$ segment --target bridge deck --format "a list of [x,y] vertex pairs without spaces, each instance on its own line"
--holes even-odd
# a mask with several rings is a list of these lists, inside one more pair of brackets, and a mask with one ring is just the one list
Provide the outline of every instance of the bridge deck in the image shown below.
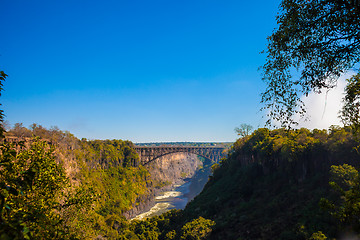
[[197,146],[136,146],[134,147],[140,158],[140,161],[142,165],[149,163],[162,156],[178,152],[186,152],[196,154],[203,157],[207,158],[213,161],[217,161],[221,159],[224,155],[225,147],[209,146],[205,147]]
[[225,149],[225,147],[215,147],[211,146],[209,147],[193,146],[136,146],[133,148],[138,149],[152,149],[150,148],[159,149],[163,149],[167,148],[174,149],[178,148],[191,149]]

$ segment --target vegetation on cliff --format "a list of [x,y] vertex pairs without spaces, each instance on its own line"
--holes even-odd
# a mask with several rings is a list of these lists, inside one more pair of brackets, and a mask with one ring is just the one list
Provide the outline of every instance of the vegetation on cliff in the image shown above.
[[[12,231],[15,235],[3,235],[1,239],[12,238],[85,239],[103,238],[110,239],[204,239],[209,235],[214,224],[211,220],[199,217],[186,221],[180,211],[172,211],[164,215],[143,221],[136,220],[129,222],[123,217],[123,213],[138,203],[139,196],[147,194],[148,187],[154,185],[148,171],[143,166],[137,166],[138,157],[132,146],[132,142],[117,140],[94,140],[78,139],[68,132],[63,132],[56,128],[46,129],[34,123],[29,130],[20,124],[15,124],[14,128],[9,129],[6,133],[7,139],[15,142],[9,144],[6,140],[2,146],[2,157],[9,156],[6,146],[10,146],[9,151],[17,157],[10,162],[12,166],[27,163],[20,172],[26,174],[32,171],[32,162],[24,161],[24,157],[28,152],[35,153],[33,160],[49,163],[56,170],[48,170],[45,164],[40,164],[41,168],[36,170],[37,173],[44,172],[49,172],[49,177],[41,182],[48,185],[57,184],[50,192],[47,188],[38,187],[42,191],[46,191],[47,196],[51,196],[52,206],[46,209],[42,208],[46,217],[31,216],[31,202],[43,202],[41,196],[45,194],[31,195],[33,200],[29,201],[26,194],[18,194],[12,186],[18,186],[11,180],[21,178],[26,180],[27,176],[17,176],[19,171],[2,172],[1,181],[6,191],[17,196],[6,198],[8,204],[4,205],[4,213],[8,213],[8,218],[1,218],[5,221],[9,221],[9,225],[2,224],[0,233],[9,233],[9,226],[15,227],[18,231]],[[18,217],[20,212],[29,217],[26,221]],[[16,204],[10,205],[14,200],[23,203],[26,207]],[[5,207],[10,207],[16,214],[9,214]],[[42,151],[46,151],[46,159],[40,157]],[[35,176],[31,183],[36,184],[39,179]],[[32,135],[37,135],[36,139],[28,137]],[[39,147],[34,151],[33,146]],[[16,209],[13,205],[17,206],[20,210]]]
[[[8,228],[16,229],[12,233],[24,237],[48,236],[46,238],[93,238],[100,236],[110,239],[268,239],[309,239],[317,236],[338,237],[345,224],[351,227],[350,231],[357,231],[357,213],[354,208],[358,202],[358,172],[353,168],[346,168],[342,171],[334,167],[332,172],[334,192],[328,183],[331,179],[329,173],[330,165],[347,163],[358,167],[357,136],[350,127],[333,127],[328,130],[294,130],[277,129],[271,131],[262,127],[248,136],[239,139],[233,146],[228,157],[219,164],[213,167],[213,174],[202,193],[193,200],[184,211],[174,211],[143,221],[128,222],[121,214],[132,207],[138,196],[146,194],[148,183],[151,179],[147,170],[140,166],[135,167],[137,156],[132,147],[131,142],[116,140],[99,141],[78,140],[69,133],[55,129],[47,130],[38,125],[33,125],[32,130],[25,130],[40,135],[48,141],[33,140],[30,145],[6,143],[2,145],[2,168],[11,170],[3,171],[1,176],[2,196],[6,196],[2,209],[2,233],[9,232]],[[29,175],[33,177],[34,190],[27,192]],[[34,180],[43,170],[50,175],[44,175],[44,180],[38,182]],[[42,171],[37,170],[32,174],[34,166],[42,166]],[[15,131],[11,129],[5,134],[15,136]],[[344,184],[340,179],[349,179]],[[12,168],[24,170],[14,172]],[[41,203],[48,207],[36,205]],[[36,165],[37,161],[44,162]],[[24,182],[16,182],[20,179]]]
[[[307,129],[291,130],[279,129],[271,131],[265,128],[258,129],[248,136],[240,139],[235,143],[228,157],[213,168],[213,175],[200,195],[190,202],[184,211],[174,211],[142,221],[133,221],[128,228],[132,233],[133,239],[322,239],[339,237],[343,234],[358,232],[358,202],[360,202],[358,187],[358,172],[352,167],[335,167],[330,165],[348,163],[358,166],[358,133],[353,132],[352,128],[333,127],[328,130],[316,130],[311,131]],[[185,235],[185,228],[194,235]]]
[[6,143],[1,145],[1,153],[0,162],[1,166],[0,185],[0,197],[1,201],[0,210],[0,239],[67,239],[76,238],[76,233],[69,228],[62,216],[68,214],[73,205],[80,209],[88,209],[92,196],[84,193],[90,189],[84,189],[83,186],[72,188],[69,183],[62,165],[55,162],[54,149],[45,142],[35,139],[28,148],[22,143],[17,145]]
[[[355,140],[358,136],[349,128],[332,127],[329,131],[323,130],[316,130],[310,131],[306,129],[292,130],[279,129],[271,131],[263,128],[257,130],[251,135],[236,142],[228,158],[222,161],[200,195],[195,198],[187,207],[184,212],[187,217],[202,216],[214,220],[216,225],[210,239],[308,239],[315,233],[321,232],[330,237],[338,237],[348,222],[337,218],[333,218],[326,209],[320,207],[320,202],[322,198],[330,199],[336,203],[337,209],[343,209],[340,196],[329,185],[330,176],[329,171],[331,165],[348,163],[359,167],[359,156],[356,148],[359,143]],[[351,207],[347,207],[347,213],[357,206],[360,199],[352,194],[342,192],[347,198],[353,200]],[[353,186],[357,179],[357,175],[351,179]],[[356,229],[346,229],[350,231],[356,231]],[[343,179],[342,175],[337,179]]]
[[[15,124],[15,127],[5,132],[8,139],[16,142],[12,143],[5,141],[2,145],[1,176],[2,196],[6,199],[2,203],[2,221],[0,233],[6,233],[13,232],[20,239],[24,237],[53,239],[68,238],[90,239],[101,236],[113,239],[119,238],[119,234],[114,225],[126,223],[123,213],[133,207],[138,196],[146,194],[147,188],[151,181],[148,171],[141,166],[136,166],[138,157],[130,141],[112,140],[101,141],[99,140],[89,141],[85,139],[79,140],[68,132],[63,132],[56,128],[46,129],[34,123],[29,130],[20,124]],[[32,135],[35,135],[45,140],[26,138]],[[9,231],[10,226],[18,231]]]
[[[292,130],[280,129],[272,130],[261,128],[235,142],[227,158],[212,167],[213,173],[202,193],[189,204],[184,211],[176,210],[142,221],[127,221],[122,214],[133,207],[139,196],[146,194],[152,181],[148,171],[141,166],[137,166],[138,157],[130,141],[112,140],[79,140],[68,132],[63,132],[56,128],[46,129],[34,123],[29,130],[18,123],[5,133],[8,140],[25,139],[25,141],[5,142],[1,145],[0,239],[28,239],[35,238],[58,239],[231,239],[321,239],[340,237],[344,232],[359,233],[359,174],[355,167],[359,167],[359,133],[352,127],[332,127],[328,130],[312,130],[304,129]],[[44,139],[34,138],[25,138],[33,134]],[[352,165],[331,166],[340,164]]]

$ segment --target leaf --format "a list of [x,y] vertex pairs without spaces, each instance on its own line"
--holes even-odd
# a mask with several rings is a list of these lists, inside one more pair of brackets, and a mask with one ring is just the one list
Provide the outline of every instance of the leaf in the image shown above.
[[24,235],[29,233],[30,231],[28,227],[24,227],[23,232]]

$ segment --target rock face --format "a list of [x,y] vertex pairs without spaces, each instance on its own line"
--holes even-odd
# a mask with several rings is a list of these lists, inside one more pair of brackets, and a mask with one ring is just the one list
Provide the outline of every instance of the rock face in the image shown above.
[[186,178],[190,178],[194,175],[196,170],[202,165],[202,161],[201,163],[196,155],[189,153],[178,153],[166,155],[157,159],[153,162],[150,163],[146,166],[150,173],[152,178],[155,183],[155,188],[157,183],[167,185],[182,184]]
[[148,187],[149,189],[148,194],[139,197],[133,205],[133,208],[125,213],[124,212],[124,216],[128,219],[134,217],[139,214],[148,210],[155,204],[155,196],[162,191],[166,191],[171,189],[175,185],[179,185],[185,183],[185,180],[191,178],[199,168],[203,165],[196,155],[189,153],[175,153],[173,154],[165,155],[146,165],[146,169],[147,168],[151,175],[152,183]]

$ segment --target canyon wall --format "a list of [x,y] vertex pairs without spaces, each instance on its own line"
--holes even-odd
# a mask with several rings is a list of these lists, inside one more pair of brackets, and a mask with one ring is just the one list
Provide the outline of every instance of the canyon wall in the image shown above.
[[192,177],[197,169],[202,166],[202,162],[198,159],[197,155],[189,153],[176,153],[174,154],[169,154],[161,157],[150,163],[146,165],[146,167],[150,173],[152,178],[155,183],[155,187],[167,187],[164,185],[169,185],[180,184],[184,183],[184,179]]

